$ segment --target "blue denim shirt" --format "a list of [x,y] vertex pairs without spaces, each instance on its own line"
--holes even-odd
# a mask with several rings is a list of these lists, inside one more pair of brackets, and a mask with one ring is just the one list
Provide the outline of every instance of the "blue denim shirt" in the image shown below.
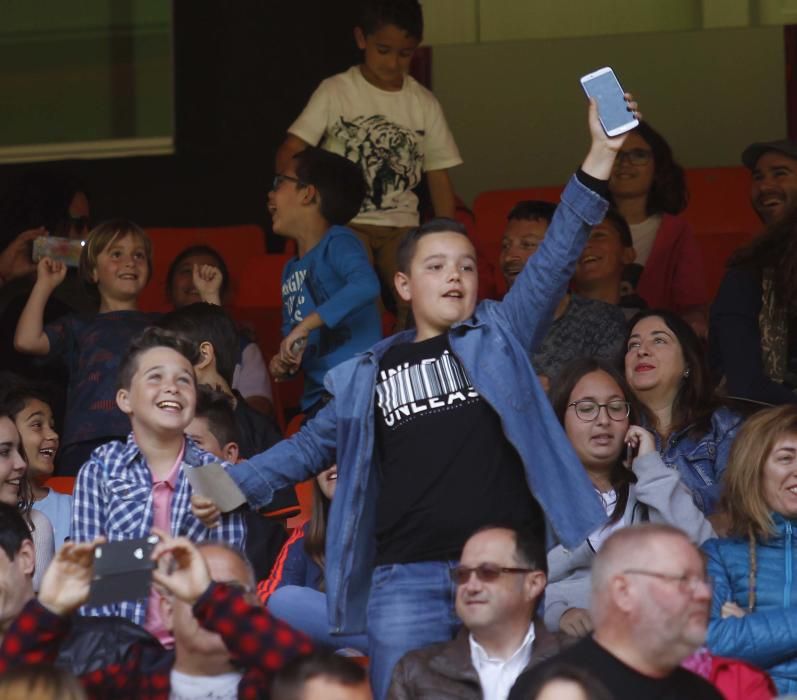
[[713,412],[710,430],[700,437],[690,437],[688,428],[671,435],[664,446],[656,435],[657,448],[667,466],[678,470],[682,480],[692,493],[696,505],[706,515],[711,515],[716,511],[721,493],[720,479],[725,470],[732,443],[743,421],[742,417],[724,406]]
[[[567,187],[540,248],[527,264],[502,302],[485,301],[478,305],[473,317],[449,329],[449,345],[466,370],[476,390],[500,416],[506,436],[522,459],[530,489],[548,516],[550,534],[567,546],[575,547],[606,519],[605,511],[555,415],[530,363],[530,354],[545,337],[555,309],[566,288],[591,227],[603,219],[608,203],[573,177]],[[414,340],[414,331],[406,331],[377,343],[373,348],[329,371],[324,384],[333,398],[299,433],[259,455],[228,470],[253,506],[262,507],[268,503],[276,489],[308,479],[337,460],[339,481],[328,519],[326,574],[329,612],[333,632],[362,632],[375,554],[375,524],[379,485],[375,457],[375,387],[380,360],[389,347]]]

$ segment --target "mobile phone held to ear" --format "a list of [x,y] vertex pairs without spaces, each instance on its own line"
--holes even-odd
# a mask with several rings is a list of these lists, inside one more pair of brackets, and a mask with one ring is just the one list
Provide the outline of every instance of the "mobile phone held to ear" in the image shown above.
[[153,570],[156,564],[149,558],[158,539],[155,535],[144,538],[109,542],[99,545],[95,548],[94,573],[87,605],[97,607],[124,601],[133,601],[147,598],[149,594]]
[[630,110],[624,96],[623,90],[613,70],[609,67],[603,67],[580,78],[581,85],[588,97],[595,99],[597,103],[599,119],[607,136],[612,137],[620,135],[636,127],[639,123]]

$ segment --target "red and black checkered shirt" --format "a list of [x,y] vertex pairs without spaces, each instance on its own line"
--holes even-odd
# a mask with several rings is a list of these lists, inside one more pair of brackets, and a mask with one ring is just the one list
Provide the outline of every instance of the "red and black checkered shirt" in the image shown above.
[[[308,638],[274,617],[264,608],[247,603],[242,592],[223,583],[213,583],[194,606],[194,614],[204,628],[221,635],[236,664],[245,672],[238,688],[238,697],[247,700],[267,698],[273,674],[293,657],[311,652],[312,646]],[[57,656],[60,644],[66,637],[71,626],[71,618],[55,615],[33,599],[27,603],[6,634],[0,647],[0,674],[10,668],[25,664],[43,663],[52,664]],[[139,664],[140,651],[134,646],[123,664],[115,664],[82,676],[80,680],[90,699],[169,700],[171,664],[156,670],[142,671]]]

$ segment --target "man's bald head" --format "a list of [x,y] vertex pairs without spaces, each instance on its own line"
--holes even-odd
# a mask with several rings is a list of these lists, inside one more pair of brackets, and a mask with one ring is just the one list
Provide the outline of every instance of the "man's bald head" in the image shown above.
[[621,529],[608,538],[596,556],[591,575],[592,593],[591,611],[597,640],[615,653],[620,649],[634,649],[634,657],[644,667],[637,670],[650,673],[668,673],[705,641],[711,596],[711,588],[706,578],[704,561],[700,553],[681,530],[667,525],[644,524]]

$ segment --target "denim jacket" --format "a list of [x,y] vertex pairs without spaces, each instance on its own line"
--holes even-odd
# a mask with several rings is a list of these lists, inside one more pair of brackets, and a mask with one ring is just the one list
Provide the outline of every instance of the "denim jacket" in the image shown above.
[[[573,177],[566,188],[540,249],[528,262],[502,302],[483,301],[470,319],[453,326],[448,332],[451,349],[464,366],[476,390],[500,416],[506,436],[521,458],[530,488],[547,515],[550,533],[568,546],[576,546],[606,519],[605,511],[563,431],[531,366],[529,350],[537,347],[546,334],[556,306],[566,288],[591,226],[602,221],[608,203]],[[232,466],[228,471],[255,508],[269,503],[275,490],[310,478],[337,460],[339,479],[329,516],[326,572],[329,614],[333,632],[362,632],[375,556],[375,528],[379,471],[375,462],[375,389],[380,359],[391,346],[413,341],[415,331],[406,331],[377,343],[372,349],[337,366],[327,374],[324,384],[333,398],[299,433],[249,460]]]
[[741,416],[722,406],[712,414],[710,430],[700,437],[690,437],[686,428],[670,436],[665,445],[661,444],[660,438],[656,436],[657,447],[667,467],[678,469],[683,481],[692,493],[696,506],[708,516],[715,512],[721,493],[720,480],[725,470],[731,446],[743,420]]

